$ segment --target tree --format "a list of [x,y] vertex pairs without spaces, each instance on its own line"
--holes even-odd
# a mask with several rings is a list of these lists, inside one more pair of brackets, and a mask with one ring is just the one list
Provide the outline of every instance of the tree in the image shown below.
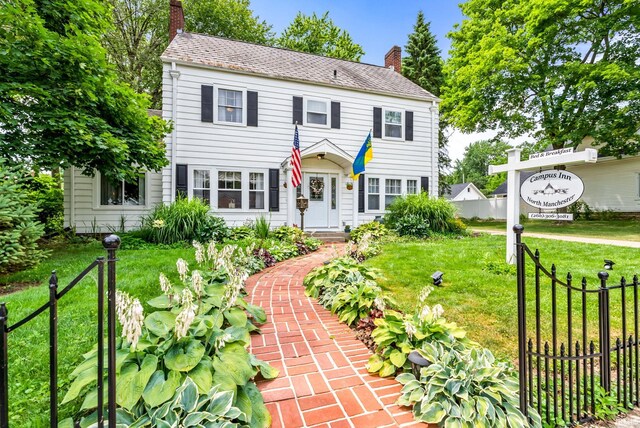
[[[402,67],[402,74],[409,79],[434,95],[440,96],[443,79],[443,63],[440,50],[437,46],[436,37],[430,32],[430,23],[425,21],[423,12],[419,11],[413,33],[410,34],[405,50],[409,56],[403,58]],[[445,130],[447,123],[445,117],[441,114],[439,125],[438,142],[439,150],[438,154],[439,194],[445,193],[448,189],[448,182],[446,173],[451,164],[447,149],[448,140]]]
[[449,35],[452,40],[451,56],[445,67],[446,81],[444,104],[451,124],[467,132],[499,128],[501,136],[509,138],[530,134],[545,145],[551,145],[555,148],[576,147],[587,136],[593,137],[596,145],[602,145],[601,153],[610,155],[635,154],[640,150],[640,64],[640,3],[628,0],[550,0],[540,1],[518,0],[470,0],[460,6],[468,18]]
[[326,12],[320,17],[313,13],[310,17],[299,12],[291,23],[276,41],[277,46],[294,50],[353,61],[359,61],[364,54],[363,48],[358,44],[354,43],[351,37],[345,30],[341,29],[334,24],[333,20],[329,18],[329,12]]
[[[103,44],[107,50],[109,59],[116,67],[122,81],[128,82],[137,92],[150,94],[153,108],[161,109],[162,98],[162,63],[159,57],[168,45],[168,16],[169,8],[167,0],[109,0],[113,11],[113,28],[103,37]],[[254,15],[250,8],[250,0],[184,0],[185,30],[261,44],[271,44],[274,36],[269,25]]]
[[118,82],[117,76],[107,61],[100,39],[108,27],[109,10],[98,0],[71,2],[60,0],[37,2],[33,0],[15,0],[0,7],[0,68],[3,72],[0,76],[0,155],[14,164],[29,162],[40,168],[52,170],[74,166],[91,175],[96,170],[113,180],[134,176],[139,168],[156,171],[166,164],[165,149],[162,140],[170,128],[161,118],[147,116],[148,97],[136,93],[127,85]]
[[[472,143],[466,149],[462,160],[456,160],[450,180],[452,184],[459,183],[466,183],[470,182],[487,195],[493,192],[506,178],[506,173],[497,174],[492,176],[488,176],[488,169],[489,165],[497,165],[506,163],[507,159],[506,151],[512,148],[511,145],[498,139],[491,140],[483,140]],[[522,156],[526,158],[531,153],[535,151],[537,146],[527,142],[517,146],[522,149]]]

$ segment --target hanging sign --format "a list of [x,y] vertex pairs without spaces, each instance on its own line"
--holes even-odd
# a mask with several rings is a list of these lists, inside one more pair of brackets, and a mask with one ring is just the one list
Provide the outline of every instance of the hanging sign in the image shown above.
[[570,172],[563,170],[546,170],[531,176],[523,182],[520,189],[521,197],[525,203],[536,208],[551,210],[566,207],[577,201],[582,195],[584,191],[584,185],[580,177]]

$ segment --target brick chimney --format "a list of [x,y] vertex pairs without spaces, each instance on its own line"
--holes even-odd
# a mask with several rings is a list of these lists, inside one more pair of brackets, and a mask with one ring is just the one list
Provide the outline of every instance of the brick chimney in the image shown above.
[[182,5],[180,0],[170,0],[169,30],[169,42],[171,42],[177,34],[182,32],[184,29],[184,15]]
[[385,56],[385,68],[390,68],[399,73],[401,73],[401,48],[398,46],[393,46]]

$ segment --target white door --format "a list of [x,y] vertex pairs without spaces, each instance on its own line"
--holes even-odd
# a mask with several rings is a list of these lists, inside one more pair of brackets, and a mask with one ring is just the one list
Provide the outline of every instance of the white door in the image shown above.
[[309,201],[309,206],[305,214],[305,228],[326,228],[329,226],[328,215],[330,199],[330,183],[327,174],[305,173],[303,183],[303,194]]

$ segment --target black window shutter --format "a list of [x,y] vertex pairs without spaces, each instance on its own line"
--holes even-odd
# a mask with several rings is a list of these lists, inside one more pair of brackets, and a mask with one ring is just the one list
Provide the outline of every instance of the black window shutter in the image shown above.
[[304,124],[303,123],[303,98],[301,97],[295,97],[294,95],[293,100],[293,119],[292,123],[300,125]]
[[374,107],[373,110],[373,138],[382,138],[382,109],[378,107]]
[[201,122],[213,122],[213,86],[203,85],[201,87]]
[[405,140],[408,141],[413,141],[413,112],[411,111],[406,111],[405,114]]
[[258,93],[251,91],[247,91],[247,126],[251,126],[258,127]]
[[269,169],[269,211],[274,212],[279,211],[279,169]]
[[340,129],[340,102],[333,102],[332,100],[331,105],[331,128],[338,129]]
[[429,177],[421,177],[420,182],[421,180],[421,191],[423,191],[429,194]]
[[175,182],[176,188],[176,198],[184,198],[188,196],[188,165],[184,164],[176,164],[176,178]]
[[358,212],[362,213],[365,212],[365,179],[364,174],[360,174],[358,180]]

